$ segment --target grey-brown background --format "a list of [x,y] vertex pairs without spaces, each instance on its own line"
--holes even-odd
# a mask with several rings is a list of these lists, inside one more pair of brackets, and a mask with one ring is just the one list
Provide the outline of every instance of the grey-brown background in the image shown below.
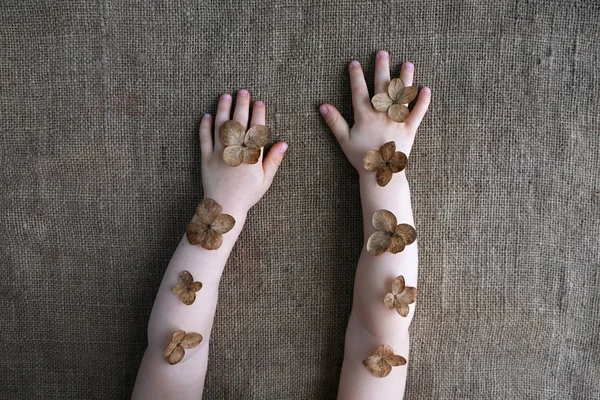
[[395,71],[407,58],[417,64],[416,84],[433,88],[432,106],[418,134],[408,172],[420,245],[420,300],[412,327],[407,399],[591,399],[600,397],[600,174],[599,97],[600,5],[593,1],[214,1],[2,1],[0,8],[0,207],[0,310],[2,317],[0,391],[2,398],[123,399],[130,394],[146,341],[146,324],[162,274],[202,193],[197,128],[201,113],[214,112],[219,94],[245,88],[268,105],[268,120],[276,139],[289,141],[291,148],[271,190],[253,211],[225,270],[213,336],[205,399],[330,399],[336,396],[346,322],[350,310],[354,269],[362,243],[357,177],[318,114],[318,104],[330,101],[351,119],[351,103],[346,66],[353,58],[361,61],[371,82],[376,50],[390,50]]

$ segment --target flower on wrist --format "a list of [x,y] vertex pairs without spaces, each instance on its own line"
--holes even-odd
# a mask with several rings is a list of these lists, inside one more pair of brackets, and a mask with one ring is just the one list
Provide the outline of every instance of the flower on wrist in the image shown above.
[[171,341],[165,349],[162,356],[173,366],[182,360],[185,354],[185,349],[191,349],[197,347],[203,339],[202,335],[195,333],[187,333],[182,330],[178,330],[173,335]]
[[215,200],[208,198],[204,198],[196,209],[196,215],[198,219],[188,224],[186,230],[186,235],[190,244],[195,245],[199,244],[204,248],[208,250],[216,250],[223,244],[223,234],[229,232],[235,224],[235,219],[230,215],[226,214],[222,214],[222,206],[218,204]]
[[390,345],[379,345],[375,350],[372,355],[363,360],[363,364],[375,377],[383,377],[388,376],[394,366],[404,366],[407,362],[405,358],[399,355],[395,355]]
[[395,309],[397,313],[403,317],[407,316],[410,310],[408,305],[415,302],[417,297],[417,289],[414,287],[409,287],[405,286],[405,278],[401,275],[394,279],[391,287],[391,291],[386,294],[383,301],[386,307],[391,309]]
[[387,210],[378,210],[373,214],[372,223],[376,230],[369,238],[367,244],[367,251],[373,255],[378,256],[388,251],[394,254],[398,253],[404,250],[405,246],[412,244],[416,239],[416,232],[414,228],[408,224],[397,224],[397,220],[393,213]]
[[411,86],[405,87],[404,83],[399,77],[391,80],[387,88],[387,92],[377,93],[371,100],[373,107],[378,111],[383,112],[387,112],[388,116],[395,122],[402,123],[407,119],[410,113],[409,109],[403,104],[408,104],[416,98],[418,91],[415,86]]
[[179,283],[172,287],[171,291],[179,297],[185,305],[189,305],[193,304],[196,298],[196,294],[203,286],[201,282],[197,281],[194,282],[193,278],[190,272],[186,271],[182,271],[179,275]]
[[363,157],[363,165],[365,169],[372,172],[376,172],[376,180],[379,186],[385,187],[390,181],[394,173],[398,173],[406,168],[408,160],[406,155],[402,152],[396,150],[396,146],[394,141],[390,141],[381,146],[378,150],[372,150],[367,152]]
[[271,139],[271,132],[269,128],[263,125],[256,125],[252,127],[246,132],[245,128],[240,122],[229,120],[224,122],[220,129],[220,139],[224,147],[223,158],[228,165],[236,167],[243,163],[250,164],[256,164],[260,158],[261,150]]

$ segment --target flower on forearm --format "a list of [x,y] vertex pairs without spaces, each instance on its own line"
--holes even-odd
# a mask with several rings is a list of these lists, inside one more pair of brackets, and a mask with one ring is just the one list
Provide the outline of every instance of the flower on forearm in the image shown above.
[[363,360],[363,364],[375,377],[385,377],[392,371],[392,367],[405,365],[407,362],[405,358],[401,356],[393,354],[393,349],[388,345],[379,345],[372,355]]
[[196,294],[202,287],[202,283],[198,281],[194,282],[193,278],[190,272],[186,271],[182,271],[179,275],[179,283],[172,287],[171,291],[175,294],[180,297],[180,298],[184,304],[189,305],[193,304],[196,298]]
[[417,296],[417,289],[414,287],[409,287],[405,286],[405,278],[401,275],[394,279],[391,288],[391,292],[387,293],[384,298],[384,303],[388,308],[396,310],[399,315],[406,317],[409,312],[409,304],[415,303]]
[[258,162],[261,152],[261,148],[265,146],[271,139],[271,133],[268,127],[261,125],[257,125],[250,128],[247,132],[244,126],[237,121],[229,120],[224,122],[220,129],[220,137],[221,141],[224,146],[223,158],[226,163],[231,166],[238,166],[243,163],[250,164],[254,164]]
[[235,224],[235,219],[230,215],[226,214],[222,214],[222,206],[215,201],[209,198],[204,198],[196,209],[197,220],[192,222],[187,225],[186,234],[189,243],[194,245],[199,244],[204,248],[208,250],[216,250],[222,245],[223,239],[223,234],[229,232]]
[[416,98],[418,92],[416,86],[410,86],[406,87],[401,79],[397,78],[391,80],[386,92],[379,93],[374,96],[371,101],[374,108],[378,111],[383,112],[387,112],[389,117],[394,121],[403,124],[409,115],[410,111],[404,104],[410,103],[412,101]]
[[376,172],[376,180],[379,186],[386,186],[392,178],[392,175],[405,169],[407,165],[407,156],[402,152],[396,150],[396,146],[394,141],[390,141],[381,146],[379,150],[372,150],[367,152],[363,157],[363,165],[365,169],[372,172]]
[[377,256],[382,254],[388,251],[394,254],[398,253],[404,250],[405,246],[412,244],[416,239],[416,233],[413,227],[407,224],[401,224],[397,225],[397,220],[392,212],[385,210],[378,210],[373,214],[372,223],[376,230],[369,238],[367,244],[367,251],[371,254]]
[[174,333],[171,341],[165,349],[162,356],[172,365],[176,364],[182,360],[185,354],[185,349],[191,349],[197,347],[203,339],[202,335],[195,333],[187,333],[183,330],[179,330]]

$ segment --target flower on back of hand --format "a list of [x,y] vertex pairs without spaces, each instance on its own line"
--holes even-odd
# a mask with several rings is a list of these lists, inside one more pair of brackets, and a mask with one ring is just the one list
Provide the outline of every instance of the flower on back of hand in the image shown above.
[[395,309],[397,313],[403,317],[407,316],[410,310],[408,305],[415,302],[417,297],[417,289],[414,287],[409,287],[405,286],[405,278],[401,275],[394,279],[391,288],[391,292],[387,293],[384,298],[384,302],[385,306],[391,309]]
[[386,186],[390,181],[394,173],[397,173],[405,169],[407,165],[407,156],[402,152],[396,150],[396,146],[394,141],[390,141],[381,146],[379,150],[372,150],[367,152],[363,157],[363,165],[365,169],[372,172],[376,172],[376,180],[379,186]]
[[372,355],[363,360],[363,364],[375,377],[385,377],[392,371],[392,367],[405,365],[407,362],[405,358],[401,356],[393,354],[393,349],[388,345],[379,345],[375,350]]
[[187,333],[182,330],[178,330],[173,334],[171,342],[169,344],[165,349],[162,356],[172,365],[176,364],[182,360],[185,354],[185,349],[191,349],[197,347],[203,339],[202,335],[195,333]]
[[194,245],[198,244],[208,250],[216,250],[223,244],[223,234],[229,232],[235,224],[235,219],[230,215],[226,214],[222,214],[222,206],[215,201],[209,198],[204,198],[196,208],[197,220],[188,224],[186,230],[186,235],[190,244]]
[[387,112],[388,116],[395,122],[402,123],[407,119],[410,113],[409,109],[405,106],[416,98],[418,91],[415,86],[410,86],[406,87],[401,79],[395,78],[388,84],[387,92],[377,93],[371,100],[373,107],[378,111],[383,112]]
[[263,125],[256,125],[252,127],[246,132],[245,128],[240,122],[229,120],[224,122],[220,129],[220,139],[224,147],[223,158],[228,165],[236,167],[243,163],[250,164],[256,164],[260,158],[261,150],[271,139],[271,132],[269,128]]
[[202,283],[198,281],[194,282],[193,278],[190,272],[186,271],[182,271],[179,275],[179,283],[172,287],[171,291],[175,294],[180,297],[180,298],[184,304],[189,305],[193,304],[196,298],[196,294],[202,287]]
[[367,251],[371,254],[377,256],[382,254],[388,251],[394,254],[398,253],[404,250],[405,246],[412,244],[416,239],[416,233],[413,227],[407,224],[397,224],[397,220],[392,212],[385,210],[377,210],[373,216],[372,223],[376,230],[369,238],[367,244]]

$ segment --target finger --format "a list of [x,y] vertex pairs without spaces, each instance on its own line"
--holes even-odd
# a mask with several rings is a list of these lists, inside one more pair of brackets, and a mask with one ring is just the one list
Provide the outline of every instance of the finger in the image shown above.
[[241,89],[243,90],[238,91],[237,96],[235,108],[233,116],[233,120],[241,123],[246,128],[248,124],[249,113],[250,95],[247,90]]
[[284,142],[278,142],[270,149],[263,162],[264,174],[264,181],[267,185],[267,187],[270,186],[277,171],[284,157],[284,155],[288,148],[288,144]]
[[232,102],[232,97],[228,94],[223,94],[220,99],[217,110],[217,113],[215,118],[214,147],[214,151],[222,151],[223,147],[219,137],[219,131],[222,124],[226,121],[230,119]]
[[360,119],[361,114],[365,113],[371,109],[369,94],[362,69],[358,61],[354,60],[349,64],[349,71],[352,94],[352,100],[354,109],[355,119]]
[[402,65],[400,73],[400,77],[403,82],[404,82],[405,86],[412,86],[413,82],[414,70],[414,66],[411,62],[407,61]]
[[418,128],[429,107],[431,96],[431,92],[430,88],[426,87],[420,90],[420,92],[416,103],[414,109],[410,112],[409,116],[405,122],[406,125],[415,130]]
[[211,126],[212,118],[210,114],[205,114],[202,118],[200,125],[199,131],[200,143],[200,147],[202,162],[205,162],[212,153],[213,151],[213,141],[212,137]]
[[385,92],[388,85],[390,81],[389,60],[389,56],[388,52],[384,51],[379,51],[376,56],[375,69],[375,78],[374,85],[375,93]]
[[350,129],[348,124],[337,109],[333,106],[328,104],[324,104],[320,106],[320,113],[338,141],[341,143],[345,141],[349,138]]
[[256,101],[253,105],[252,114],[252,118],[250,126],[261,125],[265,125],[265,119],[266,109],[265,104],[261,101]]

